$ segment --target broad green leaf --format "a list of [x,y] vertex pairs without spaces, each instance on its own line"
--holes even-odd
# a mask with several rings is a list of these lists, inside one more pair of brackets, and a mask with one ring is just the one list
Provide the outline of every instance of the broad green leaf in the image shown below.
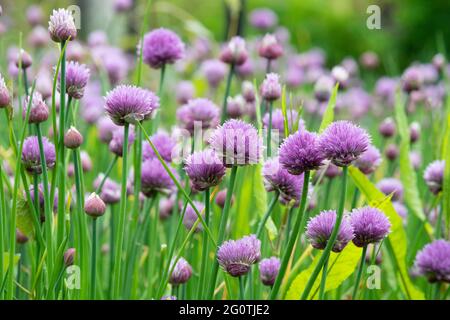
[[[420,196],[417,186],[417,178],[416,173],[410,161],[410,133],[407,119],[401,97],[399,92],[397,92],[395,110],[396,121],[399,133],[401,139],[400,144],[400,154],[399,158],[400,176],[404,189],[404,195],[405,201],[411,211],[422,221],[426,221]],[[429,232],[431,228],[427,227],[427,231]]]
[[17,228],[25,235],[30,238],[34,237],[34,231],[32,216],[33,213],[27,201],[23,198],[22,193],[18,193],[17,205],[16,218]]
[[[353,243],[349,243],[341,253],[336,253],[332,252],[329,259],[328,270],[325,292],[338,288],[355,270],[361,257],[361,248],[356,247]],[[294,280],[284,299],[291,300],[298,300],[302,294],[305,286],[316,266],[320,258],[322,251],[316,255],[313,261],[308,268],[300,273]],[[312,288],[309,299],[317,298],[317,293],[320,285],[321,277],[319,274]]]
[[[4,275],[7,271],[9,266],[9,254],[8,252],[4,252],[3,255],[3,273]],[[19,254],[15,254],[14,259],[14,267],[16,267],[20,258],[21,255]]]
[[319,133],[320,133],[324,130],[333,122],[334,118],[334,110],[339,86],[338,82],[333,90],[332,94],[328,102],[327,107],[323,115],[322,121],[319,129]]
[[401,217],[397,214],[390,200],[390,197],[387,197],[380,191],[376,187],[360,170],[354,167],[349,167],[349,174],[355,184],[364,196],[369,204],[382,210],[389,219],[391,223],[391,232],[388,237],[389,241],[393,244],[393,251],[399,266],[398,272],[400,277],[403,278],[406,288],[401,289],[412,299],[424,299],[424,296],[422,292],[415,288],[409,277],[408,270],[406,264],[407,240]]

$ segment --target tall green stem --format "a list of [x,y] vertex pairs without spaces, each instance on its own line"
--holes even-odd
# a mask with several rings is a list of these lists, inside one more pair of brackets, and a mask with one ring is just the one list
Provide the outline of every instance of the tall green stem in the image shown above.
[[319,294],[319,300],[324,300],[326,284],[326,280],[328,269],[328,264],[329,258],[328,256],[324,263],[322,270],[322,274],[320,287]]
[[[201,266],[200,279],[197,290],[197,298],[200,299],[202,298],[204,292],[203,288],[206,277],[206,268],[208,257],[208,238],[206,234],[203,234],[202,241],[202,259]],[[205,211],[205,222],[209,227],[210,213],[210,190],[208,187],[205,191],[204,195]]]
[[[6,203],[4,194],[3,177],[2,163],[0,163],[0,252],[3,254],[0,254],[0,266],[4,265],[3,255],[4,249],[4,225],[6,222]],[[4,267],[0,268],[0,283],[3,283],[3,268]],[[4,298],[3,297],[3,292],[0,292],[0,299]]]
[[225,93],[223,101],[222,108],[221,123],[224,123],[227,117],[226,118],[227,110],[227,100],[230,93],[231,84],[232,78],[234,74],[235,66],[236,65],[232,64],[231,63],[228,75],[226,84]]
[[[232,166],[231,171],[230,178],[226,196],[224,208],[222,213],[219,227],[219,231],[217,240],[217,244],[221,244],[224,239],[231,203],[232,196],[237,174],[237,166]],[[214,294],[214,290],[217,277],[218,271],[219,266],[217,260],[217,249],[216,254],[214,261],[212,272],[210,280],[208,294],[207,298],[212,299]]]
[[95,300],[96,290],[96,259],[97,239],[97,232],[96,223],[97,219],[95,217],[92,221],[92,242],[91,263],[91,289],[90,296],[92,300]]
[[336,220],[336,222],[331,235],[319,261],[309,279],[302,294],[301,299],[303,300],[307,299],[316,279],[322,268],[332,249],[337,238],[341,222],[342,222],[343,214],[345,203],[347,184],[347,177],[348,167],[343,167],[342,182],[342,191],[339,204]]
[[244,278],[245,277],[242,276],[238,277],[239,281],[239,296],[240,300],[245,300],[245,295],[244,282]]
[[126,175],[127,167],[128,145],[129,124],[127,122],[124,127],[123,153],[122,160],[122,177],[121,194],[121,198],[118,224],[116,236],[116,241],[115,246],[113,276],[114,281],[113,290],[113,298],[119,298],[119,293],[121,278],[121,261],[123,241],[124,237],[125,225],[126,212],[127,202],[127,173]]
[[360,280],[361,280],[361,276],[363,271],[366,258],[367,246],[368,245],[365,245],[362,250],[361,260],[360,263],[355,282],[355,285],[353,290],[352,299],[355,300],[359,286]]
[[272,212],[279,197],[279,193],[280,192],[276,191],[272,199],[266,212],[263,217],[263,218],[258,226],[257,232],[256,233],[256,237],[259,239],[266,223]]
[[305,171],[303,185],[301,200],[299,209],[294,226],[290,235],[288,235],[289,239],[286,250],[283,255],[282,261],[279,272],[273,287],[270,294],[270,299],[272,300],[276,299],[286,271],[294,246],[301,233],[299,235],[300,230],[300,226],[303,224],[303,220],[306,220],[306,208],[308,189],[309,187],[310,171]]

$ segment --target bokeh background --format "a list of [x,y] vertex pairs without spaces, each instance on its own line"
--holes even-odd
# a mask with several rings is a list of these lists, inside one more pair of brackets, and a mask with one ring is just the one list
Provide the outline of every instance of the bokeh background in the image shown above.
[[[327,64],[334,65],[349,55],[357,57],[365,51],[372,50],[380,55],[383,64],[379,72],[389,74],[401,70],[415,60],[429,60],[436,51],[441,51],[450,46],[450,1],[446,0],[382,0],[378,1],[372,0],[244,0],[246,13],[257,7],[269,7],[277,13],[281,24],[290,30],[292,43],[302,51],[315,46],[321,48],[327,53]],[[51,8],[76,4],[81,8],[82,26],[80,37],[84,38],[89,31],[97,29],[107,30],[112,40],[123,47],[133,50],[136,40],[133,36],[121,37],[124,30],[137,32],[144,13],[147,0],[137,0],[132,14],[133,18],[131,22],[125,23],[126,19],[113,14],[113,0],[32,1],[28,0],[2,0],[3,11],[8,11],[8,16],[1,20],[4,25],[5,32],[2,36],[2,51],[11,42],[17,42],[19,31],[26,33],[29,27],[25,20],[25,8],[32,3],[40,4],[49,14]],[[239,0],[153,0],[151,26],[167,26],[180,32],[185,38],[194,37],[199,33],[207,33],[216,40],[224,40],[226,25],[226,13],[232,16],[237,13]],[[366,27],[367,7],[374,4],[381,8],[381,30],[370,30]],[[256,32],[246,25],[243,30],[246,35]]]

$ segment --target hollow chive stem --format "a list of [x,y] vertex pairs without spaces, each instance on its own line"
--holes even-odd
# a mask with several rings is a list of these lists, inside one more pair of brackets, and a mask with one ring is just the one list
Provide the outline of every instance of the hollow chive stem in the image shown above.
[[222,106],[221,123],[224,123],[226,119],[226,110],[228,97],[230,93],[231,84],[232,80],[234,74],[235,66],[234,64],[231,64],[229,70],[226,84],[225,93]]
[[245,300],[245,293],[244,282],[244,278],[245,277],[241,276],[239,278],[239,299],[241,300]]
[[121,197],[120,208],[119,212],[115,246],[114,260],[113,277],[114,282],[113,289],[113,297],[117,299],[119,297],[119,293],[121,274],[121,256],[124,237],[125,227],[125,222],[127,202],[127,176],[126,172],[127,168],[128,140],[129,129],[129,125],[127,122],[124,127],[123,153],[122,158],[122,174]]
[[319,261],[309,279],[301,296],[302,301],[303,300],[307,299],[317,277],[321,270],[333,247],[338,235],[340,225],[342,221],[346,195],[347,183],[347,179],[348,167],[344,165],[343,169],[342,180],[342,189],[337,215],[336,222],[329,240],[323,252]]
[[279,192],[277,191],[276,191],[272,199],[266,212],[263,217],[263,218],[258,226],[258,228],[256,234],[256,238],[258,238],[259,239],[266,223],[270,216],[277,202],[279,196]]
[[[219,231],[217,241],[218,245],[222,243],[224,239],[231,203],[232,196],[237,174],[238,166],[232,166],[231,171],[230,178],[227,191],[224,208],[222,213],[220,222],[219,227]],[[213,298],[215,285],[218,273],[218,269],[219,267],[217,259],[217,249],[212,270],[207,298],[212,299]]]
[[295,244],[300,235],[300,227],[303,223],[303,220],[306,220],[306,211],[305,213],[306,206],[309,183],[310,175],[310,171],[305,171],[304,176],[303,186],[301,200],[299,209],[294,226],[290,235],[288,235],[289,238],[286,250],[283,255],[282,261],[281,263],[279,272],[273,287],[270,294],[270,299],[272,300],[276,299],[283,280],[284,275],[285,273]]
[[366,255],[367,249],[367,245],[365,245],[362,250],[361,260],[360,263],[357,274],[355,282],[355,284],[352,295],[352,299],[355,300],[356,298],[357,293],[362,274],[364,268]]
[[95,300],[96,296],[96,259],[97,239],[97,222],[96,224],[97,219],[95,218],[93,219],[92,220],[92,241],[91,262],[91,289],[90,294],[91,300]]
[[[206,234],[204,234],[202,240],[202,256],[201,267],[200,278],[197,290],[197,298],[201,300],[204,292],[203,289],[206,277],[206,269],[208,257],[208,239]],[[210,190],[211,189],[207,188],[204,193],[205,213],[205,222],[209,227],[210,213]]]
[[271,157],[271,139],[272,121],[272,111],[273,103],[271,100],[269,103],[269,120],[267,136],[267,156],[270,157]]
[[328,269],[328,264],[329,258],[328,256],[324,263],[322,270],[322,274],[320,287],[319,294],[319,300],[324,300],[326,284],[326,280]]

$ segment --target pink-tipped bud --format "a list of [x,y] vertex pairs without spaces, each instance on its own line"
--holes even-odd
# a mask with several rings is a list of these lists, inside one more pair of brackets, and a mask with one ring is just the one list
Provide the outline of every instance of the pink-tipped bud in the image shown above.
[[86,214],[87,214],[93,218],[97,218],[101,216],[105,213],[106,207],[105,203],[103,201],[96,193],[92,193],[87,200],[86,200],[84,209]]
[[59,10],[54,10],[50,18],[48,30],[53,41],[58,42],[63,42],[69,40],[73,40],[77,35],[77,31],[74,19],[70,11],[65,9],[57,9]]
[[[227,193],[227,189],[225,189],[223,190],[218,192],[216,197],[215,201],[218,206],[223,209],[225,205],[226,197]],[[235,199],[234,195],[232,195],[231,202],[231,207],[233,204]]]
[[28,242],[29,238],[18,229],[16,229],[16,242],[19,244],[26,244],[24,243]]
[[421,129],[420,124],[417,122],[412,122],[410,126],[410,139],[411,143],[414,143],[418,141],[420,137]]
[[8,89],[2,76],[0,74],[0,109],[9,106],[10,102],[10,94]]
[[81,134],[76,128],[72,126],[69,129],[64,136],[64,146],[70,149],[75,149],[79,147],[80,147],[83,142],[83,137]]
[[386,147],[385,152],[386,158],[391,161],[393,161],[397,158],[399,154],[399,150],[397,146],[395,144],[391,144]]
[[283,50],[282,46],[278,43],[277,39],[274,35],[270,34],[266,34],[263,38],[259,47],[258,52],[261,57],[271,60],[274,60],[278,58],[283,54]]
[[67,268],[68,267],[72,265],[73,265],[76,252],[76,249],[74,248],[68,248],[64,254],[64,264]]
[[[32,98],[30,107],[28,123],[39,123],[44,122],[48,119],[49,115],[49,110],[42,96],[39,92],[34,92]],[[30,95],[25,100],[24,104],[23,113],[23,118],[26,119],[27,110],[30,100]]]
[[220,58],[222,61],[228,64],[234,64],[239,66],[245,63],[248,58],[248,53],[246,47],[245,40],[238,36],[232,38],[229,42],[223,49],[221,53]]
[[32,64],[32,58],[29,53],[28,54],[25,50],[21,49],[18,54],[16,58],[15,63],[16,67],[20,68],[25,69],[29,68]]
[[396,130],[396,128],[395,121],[390,117],[388,117],[381,122],[379,126],[379,131],[382,136],[386,138],[390,138],[391,137],[395,134]]

